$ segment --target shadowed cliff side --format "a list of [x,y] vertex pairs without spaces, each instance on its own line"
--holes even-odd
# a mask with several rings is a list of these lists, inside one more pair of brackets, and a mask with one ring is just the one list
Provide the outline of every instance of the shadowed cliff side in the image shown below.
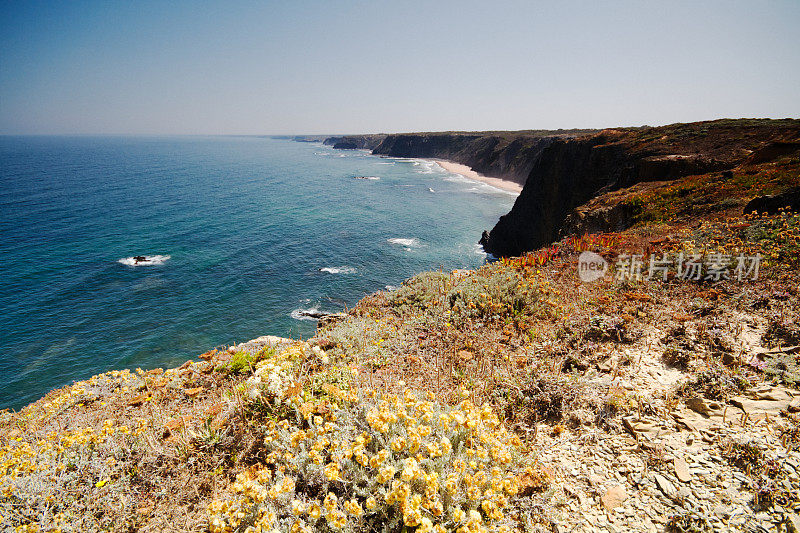
[[367,134],[363,135],[349,135],[328,137],[324,139],[323,144],[331,146],[336,149],[365,149],[372,150],[382,142],[386,136],[385,134]]
[[514,132],[457,132],[390,134],[372,152],[377,155],[386,155],[396,157],[439,158],[466,165],[479,173],[524,184],[534,164],[549,145],[558,139],[573,138],[596,130],[533,130]]
[[523,190],[510,212],[502,217],[490,232],[484,232],[480,242],[486,251],[497,256],[514,256],[537,248],[558,239],[568,215],[577,207],[597,196],[642,182],[668,180],[734,168],[773,146],[784,146],[800,138],[800,120],[761,120],[741,119],[680,124],[658,127],[612,129],[573,139],[550,139],[533,162]]

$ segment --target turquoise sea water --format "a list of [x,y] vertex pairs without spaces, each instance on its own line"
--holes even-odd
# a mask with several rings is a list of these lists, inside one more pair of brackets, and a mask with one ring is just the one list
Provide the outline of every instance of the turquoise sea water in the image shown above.
[[[298,319],[298,309],[340,310],[372,292],[396,285],[419,271],[478,266],[486,260],[475,241],[512,206],[514,196],[449,173],[431,162],[375,157],[364,151],[337,151],[319,144],[253,137],[0,137],[0,408],[19,408],[54,388],[115,368],[174,366],[213,347],[269,334],[306,338],[314,333],[315,321]],[[170,256],[159,266],[128,266],[124,260],[137,254]]]

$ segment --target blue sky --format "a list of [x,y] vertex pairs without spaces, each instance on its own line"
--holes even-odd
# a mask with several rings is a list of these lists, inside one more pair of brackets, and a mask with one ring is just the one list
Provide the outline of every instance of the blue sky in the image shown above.
[[402,1],[338,2],[180,2],[150,2],[1,2],[0,6],[0,133],[245,134],[370,132],[595,127],[670,123],[729,117],[800,117],[800,2],[795,0],[755,2],[720,1],[540,2]]

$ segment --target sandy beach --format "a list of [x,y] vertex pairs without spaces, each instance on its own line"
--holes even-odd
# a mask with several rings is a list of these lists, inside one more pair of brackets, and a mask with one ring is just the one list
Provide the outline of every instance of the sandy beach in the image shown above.
[[434,161],[446,171],[459,174],[469,179],[482,182],[502,190],[519,194],[522,190],[522,185],[512,181],[498,178],[485,176],[473,170],[466,165],[444,160],[435,159]]

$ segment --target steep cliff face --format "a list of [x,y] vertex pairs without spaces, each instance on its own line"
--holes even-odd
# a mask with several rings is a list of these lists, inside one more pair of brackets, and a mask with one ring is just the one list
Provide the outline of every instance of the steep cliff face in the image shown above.
[[[743,119],[680,124],[661,127],[615,129],[573,139],[550,139],[535,159],[522,192],[510,212],[502,217],[491,231],[484,233],[480,241],[486,251],[497,256],[513,256],[542,246],[557,239],[568,216],[574,209],[600,194],[648,181],[666,180],[734,168],[766,147],[792,140],[800,136],[800,120],[755,120]],[[612,219],[615,226],[624,225],[632,218],[626,214],[615,213]]]
[[628,181],[634,170],[633,165],[621,148],[610,141],[615,133],[603,133],[589,137],[569,140],[556,140],[550,143],[534,162],[522,192],[509,213],[501,217],[489,234],[485,232],[480,242],[486,251],[497,256],[518,255],[521,251],[531,250],[555,239],[562,223],[571,209],[590,199],[600,190],[617,182]]
[[414,133],[389,135],[373,150],[373,154],[400,157],[438,158],[452,161],[466,165],[483,174],[524,184],[535,162],[549,145],[556,140],[585,134],[588,130],[555,130],[557,131],[450,133]]
[[364,135],[351,135],[327,137],[322,143],[337,149],[365,149],[372,150],[377,147],[386,136],[385,134],[368,134]]

